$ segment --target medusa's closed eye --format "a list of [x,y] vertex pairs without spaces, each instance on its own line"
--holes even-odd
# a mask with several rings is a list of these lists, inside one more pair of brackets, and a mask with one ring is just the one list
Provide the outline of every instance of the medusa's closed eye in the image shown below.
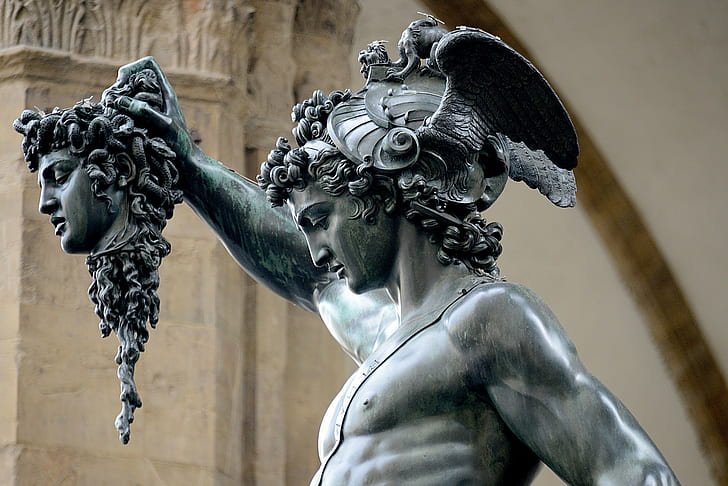
[[73,171],[66,171],[60,170],[62,171],[55,171],[54,176],[54,180],[57,185],[62,185],[67,182],[71,175]]
[[78,161],[66,159],[59,159],[44,167],[39,175],[38,182],[39,186],[42,186],[42,182],[48,183],[52,183],[58,186],[65,184],[78,166]]

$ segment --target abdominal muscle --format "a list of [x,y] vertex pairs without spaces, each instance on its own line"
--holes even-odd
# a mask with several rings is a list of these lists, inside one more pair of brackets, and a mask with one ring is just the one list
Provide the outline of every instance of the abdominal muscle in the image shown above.
[[376,485],[434,485],[467,484],[512,485],[529,484],[540,462],[508,429],[488,400],[478,396],[463,385],[465,379],[457,373],[461,368],[440,326],[433,326],[395,353],[372,374],[356,393],[346,413],[341,442],[327,463],[324,458],[335,448],[334,428],[348,383],[331,404],[322,423],[319,439],[319,453],[326,467],[314,477],[310,485],[341,486]]

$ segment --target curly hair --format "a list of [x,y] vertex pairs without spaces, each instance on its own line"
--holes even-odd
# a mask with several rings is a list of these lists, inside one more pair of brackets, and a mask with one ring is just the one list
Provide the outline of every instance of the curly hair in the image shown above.
[[257,181],[260,188],[264,190],[272,206],[282,206],[293,190],[303,190],[308,184],[315,183],[330,196],[350,195],[357,209],[351,218],[361,217],[368,225],[375,222],[380,208],[390,215],[396,211],[423,230],[431,242],[438,247],[437,260],[444,265],[462,263],[475,274],[497,278],[499,274],[496,261],[501,252],[502,226],[496,222],[487,223],[478,211],[476,203],[462,204],[439,197],[434,167],[438,164],[437,157],[424,151],[415,164],[398,172],[385,174],[375,168],[371,159],[356,162],[348,159],[335,147],[326,130],[326,123],[329,115],[335,106],[350,98],[348,92],[335,91],[327,96],[317,90],[311,98],[294,106],[292,116],[294,123],[293,134],[300,148],[292,149],[285,138],[278,138],[275,147],[261,165]]
[[[104,338],[114,331],[120,343],[115,359],[121,384],[122,409],[115,422],[121,442],[128,443],[135,410],[142,405],[134,380],[135,365],[149,338],[148,321],[155,328],[159,318],[159,267],[162,259],[170,253],[171,246],[161,234],[168,219],[172,217],[175,205],[182,202],[182,192],[176,188],[178,174],[174,164],[175,154],[162,139],[149,137],[145,129],[137,126],[132,119],[109,106],[94,103],[88,98],[67,109],[56,108],[50,113],[25,109],[14,124],[15,130],[24,135],[22,147],[30,172],[37,172],[40,156],[65,148],[80,159],[80,166],[89,176],[94,196],[110,205],[111,199],[102,191],[118,181],[121,165],[131,168],[127,189],[128,219],[121,241],[113,246],[88,256],[86,261],[92,280],[88,293],[100,320],[99,329]],[[132,76],[126,92],[146,101],[153,100],[157,86],[154,72],[146,70]]]

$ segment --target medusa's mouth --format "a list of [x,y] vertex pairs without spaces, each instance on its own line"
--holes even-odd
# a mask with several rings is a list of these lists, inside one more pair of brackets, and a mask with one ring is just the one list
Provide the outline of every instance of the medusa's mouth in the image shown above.
[[54,226],[55,230],[55,235],[57,236],[61,236],[64,231],[66,226],[66,222],[65,218],[59,217],[51,217],[50,223]]

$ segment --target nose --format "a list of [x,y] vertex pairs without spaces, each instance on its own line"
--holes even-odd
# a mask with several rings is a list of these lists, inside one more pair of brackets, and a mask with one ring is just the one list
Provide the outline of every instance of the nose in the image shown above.
[[39,202],[39,212],[43,214],[51,214],[57,209],[59,204],[57,198],[55,194],[51,189],[46,186],[41,189],[40,197]]
[[313,262],[316,267],[322,267],[328,263],[332,258],[332,253],[328,247],[321,245],[313,245],[311,241],[308,243],[310,244],[309,248],[311,256]]

